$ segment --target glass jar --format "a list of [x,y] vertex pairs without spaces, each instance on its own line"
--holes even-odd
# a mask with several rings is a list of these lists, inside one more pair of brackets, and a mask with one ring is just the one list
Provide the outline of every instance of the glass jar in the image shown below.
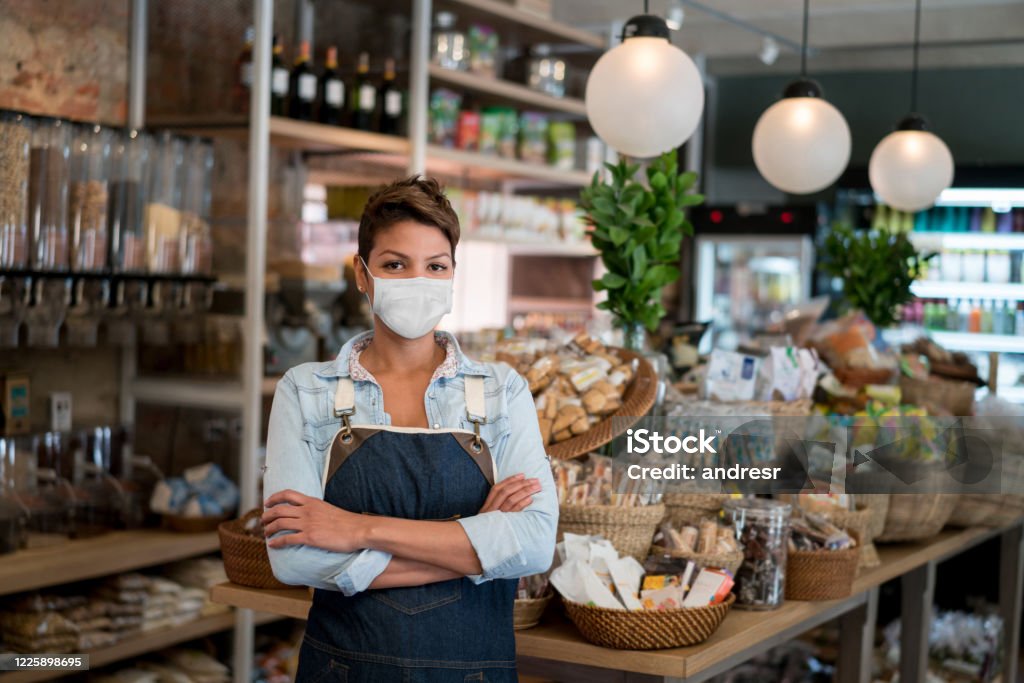
[[37,120],[33,129],[30,153],[30,168],[28,190],[30,237],[30,266],[40,270],[67,270],[69,262],[67,206],[70,163],[69,159],[72,125],[59,119],[45,118]]
[[42,467],[40,457],[47,464],[53,465],[52,458],[59,460],[59,455],[54,456],[55,445],[52,440],[48,443],[38,435],[14,438],[13,468],[14,478],[14,494],[27,515],[23,547],[30,548],[51,546],[67,541],[70,533],[70,498],[66,483],[57,476],[55,467]]
[[184,163],[184,142],[166,131],[155,139],[149,166],[149,183],[143,219],[146,239],[146,262],[149,273],[174,273],[180,272],[179,237],[182,225],[181,202],[182,198]]
[[109,198],[108,185],[110,170],[111,135],[109,131],[97,125],[79,127],[72,143],[69,198],[69,218],[72,266],[74,270],[88,272],[103,270],[107,266],[108,252],[107,239]]
[[14,470],[15,458],[14,437],[0,437],[0,555],[14,552],[22,547],[25,517],[24,510],[15,494],[15,475]]
[[212,141],[197,138],[190,141],[186,150],[181,235],[181,249],[180,260],[183,273],[209,275],[212,271],[212,236],[209,222],[211,199],[211,188],[214,159]]
[[21,269],[27,267],[29,259],[28,202],[28,187],[31,132],[27,117],[15,112],[0,111],[0,268]]
[[727,522],[732,524],[738,541],[744,552],[744,561],[735,576],[736,607],[755,610],[768,610],[777,608],[783,603],[791,506],[778,501],[754,498],[728,499],[723,506]]
[[137,273],[145,271],[145,234],[143,229],[144,183],[151,145],[150,137],[135,130],[126,130],[115,139],[112,145],[110,170],[108,219],[109,264],[115,272]]
[[464,70],[468,68],[469,59],[465,34],[455,29],[456,15],[450,12],[438,12],[435,16],[435,24],[432,36],[431,55],[431,61],[442,68],[454,70]]
[[551,56],[550,46],[543,44],[534,46],[531,50],[531,57],[528,63],[527,84],[530,88],[561,98],[565,96],[566,64],[564,60]]

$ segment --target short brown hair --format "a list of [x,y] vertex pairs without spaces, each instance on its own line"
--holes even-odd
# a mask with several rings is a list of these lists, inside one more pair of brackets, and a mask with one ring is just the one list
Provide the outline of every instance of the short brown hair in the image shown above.
[[436,227],[443,232],[450,244],[453,258],[460,236],[460,226],[457,216],[438,181],[429,177],[411,176],[387,185],[372,195],[367,202],[360,220],[358,235],[358,254],[364,261],[368,261],[374,242],[375,235],[380,231],[396,223],[407,220]]

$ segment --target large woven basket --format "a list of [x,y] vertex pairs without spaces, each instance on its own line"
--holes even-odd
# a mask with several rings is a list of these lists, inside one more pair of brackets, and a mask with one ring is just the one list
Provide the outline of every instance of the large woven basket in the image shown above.
[[250,520],[261,515],[261,510],[255,508],[239,519],[224,522],[217,526],[226,575],[234,583],[250,587],[267,589],[289,587],[275,579],[272,571],[264,538],[245,533],[245,524]]
[[665,493],[662,499],[666,507],[666,519],[676,528],[689,525],[697,525],[701,520],[711,517],[718,518],[723,504],[730,495],[719,493],[693,494],[688,493]]
[[514,601],[513,618],[513,624],[514,630],[523,630],[531,628],[538,624],[542,615],[553,596],[553,592],[549,591],[546,595],[540,598],[530,599],[517,599]]
[[943,379],[933,376],[925,380],[903,376],[900,380],[901,401],[908,404],[928,406],[934,409],[943,410],[954,416],[969,416],[974,414],[974,405],[977,386],[971,382]]
[[646,650],[680,647],[699,644],[708,639],[719,626],[736,599],[731,593],[725,602],[701,607],[660,610],[632,610],[600,608],[563,600],[568,615],[586,640],[600,646],[619,649]]
[[565,532],[584,535],[600,535],[609,540],[621,555],[629,555],[642,562],[646,559],[654,535],[665,513],[665,506],[661,504],[655,505],[628,507],[607,505],[575,506],[561,505],[558,527],[558,539],[562,539]]
[[656,397],[658,382],[654,367],[642,356],[626,349],[616,348],[611,350],[626,363],[637,361],[635,376],[623,395],[622,404],[618,410],[594,425],[585,433],[558,443],[547,445],[547,453],[554,459],[570,459],[582,456],[603,446],[633,425],[647,413],[653,405]]
[[884,529],[881,535],[874,540],[878,542],[894,542],[923,540],[934,536],[939,533],[951,516],[959,498],[958,494],[938,493],[896,493],[890,495],[888,509]]
[[680,549],[673,549],[658,545],[652,545],[650,549],[650,555],[667,555],[671,557],[684,559],[692,561],[701,569],[706,568],[719,568],[727,570],[731,574],[735,574],[743,562],[744,556],[743,552],[739,550],[728,552],[718,552],[702,554]]
[[785,599],[790,600],[814,601],[840,599],[851,596],[860,556],[859,548],[855,547],[844,550],[797,551],[793,550],[788,551],[785,585]]
[[[1024,515],[1024,496],[1020,493],[1009,493],[975,494],[962,494],[947,524],[958,527],[981,526],[999,527],[1011,524]],[[999,476],[1002,491],[1024,492],[1024,456],[1008,454],[1001,459]]]

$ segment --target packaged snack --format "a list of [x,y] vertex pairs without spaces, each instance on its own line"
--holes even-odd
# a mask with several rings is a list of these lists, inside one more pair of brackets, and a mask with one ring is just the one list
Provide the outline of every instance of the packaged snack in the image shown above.
[[576,133],[574,124],[567,121],[553,121],[548,124],[547,133],[548,140],[547,151],[548,163],[556,168],[563,170],[571,170],[575,167],[576,153]]
[[532,112],[523,112],[519,118],[519,158],[530,163],[545,163],[547,152],[548,118],[543,114]]
[[463,111],[459,114],[456,138],[456,146],[460,149],[476,151],[480,147],[481,119],[480,113],[476,111]]
[[455,146],[456,133],[462,98],[458,93],[447,89],[437,89],[431,95],[429,109],[430,128],[429,141],[433,144],[449,147]]
[[734,352],[715,349],[711,354],[705,381],[706,393],[709,399],[721,401],[748,401],[753,399],[757,380],[759,358]]
[[499,49],[499,36],[492,27],[480,24],[472,24],[469,29],[467,36],[469,55],[469,70],[480,75],[491,77],[497,77]]

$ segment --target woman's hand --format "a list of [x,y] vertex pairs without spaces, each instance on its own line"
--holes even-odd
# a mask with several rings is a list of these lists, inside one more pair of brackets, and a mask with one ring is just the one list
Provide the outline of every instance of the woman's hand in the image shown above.
[[307,545],[335,552],[354,552],[365,548],[366,517],[362,515],[344,510],[319,499],[311,497],[289,489],[275,493],[264,502],[266,509],[261,518],[267,538],[281,531],[294,531],[267,541],[270,548],[279,548],[295,545]]
[[532,503],[532,494],[540,492],[541,487],[538,479],[526,479],[522,473],[507,478],[493,486],[479,512],[483,513],[491,511],[514,512],[522,511]]

